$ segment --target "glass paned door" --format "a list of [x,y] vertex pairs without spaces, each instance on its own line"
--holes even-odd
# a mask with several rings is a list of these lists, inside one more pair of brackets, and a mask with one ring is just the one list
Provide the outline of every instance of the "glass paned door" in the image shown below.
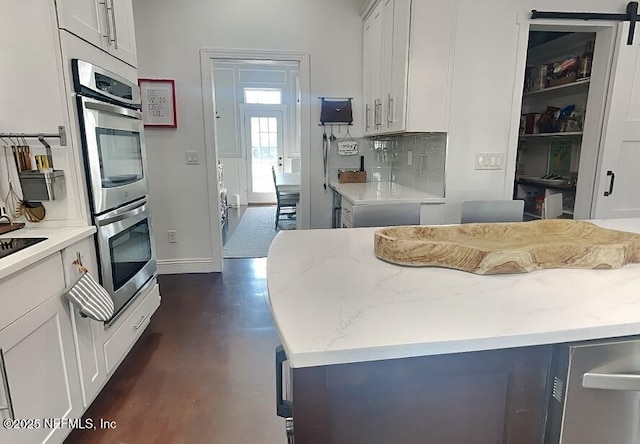
[[281,171],[284,148],[284,119],[285,111],[281,109],[268,109],[260,110],[248,109],[244,111],[245,141],[245,149],[247,164],[247,194],[249,203],[276,203],[274,180],[272,173],[272,167],[276,167],[276,171]]

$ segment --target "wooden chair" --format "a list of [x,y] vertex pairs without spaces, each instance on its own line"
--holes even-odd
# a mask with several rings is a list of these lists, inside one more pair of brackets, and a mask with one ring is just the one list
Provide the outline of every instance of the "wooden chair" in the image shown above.
[[462,210],[461,223],[480,223],[503,222],[522,222],[524,213],[524,201],[520,200],[486,200],[482,201],[462,201]]
[[276,179],[275,167],[272,165],[272,173],[276,195],[277,200],[277,204],[275,224],[275,228],[278,229],[278,224],[280,220],[296,220],[296,207],[300,199],[300,195],[299,192],[281,192],[277,184]]

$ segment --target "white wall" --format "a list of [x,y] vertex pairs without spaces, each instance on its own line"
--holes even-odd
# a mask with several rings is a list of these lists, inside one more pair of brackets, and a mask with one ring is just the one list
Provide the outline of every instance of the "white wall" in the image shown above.
[[[151,200],[158,256],[162,268],[170,261],[173,271],[212,271],[211,233],[207,195],[204,155],[204,131],[199,52],[201,48],[282,50],[309,52],[311,67],[311,94],[306,99],[311,101],[311,147],[301,147],[311,157],[311,227],[330,226],[330,197],[322,188],[322,167],[321,130],[316,124],[319,113],[319,96],[355,97],[357,110],[361,94],[361,22],[359,0],[274,0],[266,2],[251,0],[212,0],[208,1],[134,0],[134,9],[140,77],[163,77],[176,79],[178,130],[146,130]],[[200,165],[186,166],[184,160],[184,150],[199,150],[201,158]],[[167,244],[167,229],[177,229],[178,244]],[[354,137],[362,131],[354,127]]]
[[[531,10],[583,12],[624,12],[627,1],[617,0],[568,0],[561,2],[550,0],[460,0],[457,17],[449,142],[447,146],[447,167],[445,221],[451,223],[459,222],[461,201],[473,199],[510,199],[515,168],[515,153],[520,105],[520,99],[513,94],[521,90],[524,77],[524,59],[527,50],[519,42],[519,21],[527,22]],[[475,152],[505,153],[507,160],[508,169],[496,171],[475,170]],[[518,63],[522,57],[522,66]]]
[[[273,49],[309,52],[311,56],[312,146],[302,148],[311,156],[311,227],[328,227],[330,223],[330,200],[322,189],[321,131],[315,124],[320,109],[316,96],[352,96],[356,98],[354,119],[359,123],[362,117],[357,113],[361,90],[361,0],[277,0],[266,2],[221,0],[174,2],[167,0],[135,0],[134,5],[138,45],[140,77],[173,77],[177,84],[179,128],[175,131],[147,131],[152,199],[159,259],[201,260],[204,270],[211,256],[204,162],[197,166],[184,166],[184,149],[197,150],[204,154],[203,120],[198,49],[203,48]],[[526,42],[520,41],[520,21],[527,22],[531,9],[597,12],[625,11],[625,0],[567,0],[561,3],[550,0],[460,0],[456,23],[454,66],[449,138],[447,146],[447,168],[445,221],[459,222],[460,202],[466,199],[510,198],[514,173],[520,100],[516,95],[522,88]],[[479,171],[474,168],[475,152],[505,153],[508,167],[501,171]],[[179,243],[166,243],[166,229],[177,228]],[[362,131],[356,126],[352,132],[355,138]]]

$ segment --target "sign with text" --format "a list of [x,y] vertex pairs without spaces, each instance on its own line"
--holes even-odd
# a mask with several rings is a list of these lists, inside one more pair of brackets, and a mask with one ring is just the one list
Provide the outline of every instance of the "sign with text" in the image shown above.
[[175,91],[175,84],[174,80],[168,79],[139,79],[139,83],[141,94],[143,121],[145,127],[158,127],[177,128]]

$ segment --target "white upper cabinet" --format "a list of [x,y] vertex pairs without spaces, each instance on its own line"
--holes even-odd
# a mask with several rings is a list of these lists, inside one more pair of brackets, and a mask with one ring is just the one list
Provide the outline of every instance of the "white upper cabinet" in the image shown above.
[[108,36],[106,28],[106,12],[105,3],[100,3],[94,0],[57,0],[58,18],[60,28],[66,29],[94,45],[106,50],[106,40]]
[[134,23],[132,0],[110,0],[112,7],[111,11],[112,23],[112,28],[111,30],[114,35],[115,40],[109,50],[110,53],[131,65],[137,66],[137,57],[135,40]]
[[405,0],[380,0],[364,21],[364,31],[363,78],[365,110],[365,135],[405,132],[447,132],[448,128],[454,27],[454,14],[457,2],[444,0],[432,2]]
[[109,53],[136,68],[137,60],[133,16],[132,0],[58,0],[57,5],[59,24],[60,28],[65,29],[86,41]]
[[363,80],[365,103],[365,108],[364,112],[365,120],[365,134],[371,134],[377,131],[382,121],[380,96],[381,82],[382,44],[382,4],[378,4],[374,9],[364,24],[363,43],[364,52],[363,57],[363,69],[364,75]]

